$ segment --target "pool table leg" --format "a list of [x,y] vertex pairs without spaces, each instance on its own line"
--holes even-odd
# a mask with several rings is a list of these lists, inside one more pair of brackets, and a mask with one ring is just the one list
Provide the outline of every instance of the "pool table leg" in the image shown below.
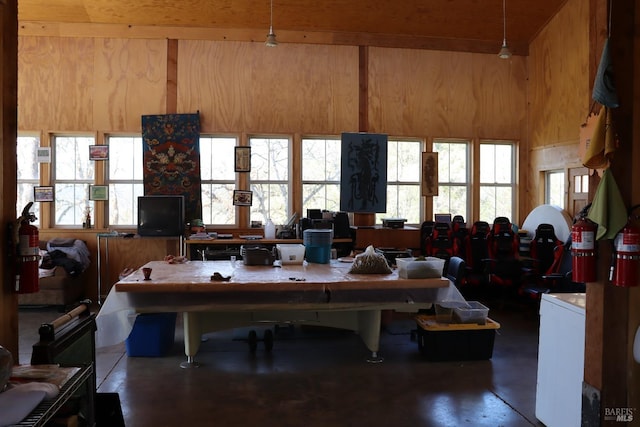
[[358,314],[359,334],[367,347],[371,352],[371,356],[366,360],[371,363],[380,363],[385,359],[378,354],[380,337],[381,317],[381,310],[371,310],[369,311],[359,311]]
[[200,320],[197,313],[183,312],[184,336],[184,341],[185,355],[187,356],[187,360],[180,363],[180,368],[196,368],[201,365],[193,359],[198,350],[201,342],[201,329]]

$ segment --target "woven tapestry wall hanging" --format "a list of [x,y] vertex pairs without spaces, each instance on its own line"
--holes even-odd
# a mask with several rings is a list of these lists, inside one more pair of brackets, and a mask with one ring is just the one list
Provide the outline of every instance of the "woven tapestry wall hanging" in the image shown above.
[[150,115],[142,116],[143,158],[143,179],[145,195],[183,195],[185,202],[185,217],[188,222],[194,219],[202,219],[201,183],[199,145],[200,125],[199,114],[188,114]]
[[359,133],[343,133],[341,137],[341,175],[340,210],[348,212],[365,213],[377,213],[386,211],[387,171],[387,135],[381,134]]

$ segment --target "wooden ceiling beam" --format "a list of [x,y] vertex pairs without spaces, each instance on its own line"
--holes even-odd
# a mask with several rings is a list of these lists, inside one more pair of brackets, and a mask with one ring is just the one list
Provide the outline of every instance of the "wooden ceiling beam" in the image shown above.
[[[267,31],[259,31],[248,29],[234,29],[152,26],[112,24],[64,23],[33,21],[20,22],[19,36],[87,37],[110,38],[131,38],[199,40],[264,42]],[[280,43],[344,45],[436,50],[482,53],[498,53],[502,40],[492,42],[481,40],[471,40],[463,39],[366,33],[321,32],[276,31],[277,38]],[[528,44],[514,43],[509,46],[514,55],[528,55]]]

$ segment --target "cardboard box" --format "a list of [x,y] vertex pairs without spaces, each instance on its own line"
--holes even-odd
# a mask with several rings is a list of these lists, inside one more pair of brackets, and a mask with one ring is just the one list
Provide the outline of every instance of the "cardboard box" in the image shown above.
[[437,323],[434,316],[416,315],[418,348],[425,358],[430,361],[486,360],[492,357],[494,343],[496,331],[501,325],[488,317],[485,325],[471,324],[445,324]]
[[166,355],[173,345],[175,335],[176,313],[146,313],[137,315],[132,331],[125,342],[126,351],[128,356],[133,357],[160,357]]

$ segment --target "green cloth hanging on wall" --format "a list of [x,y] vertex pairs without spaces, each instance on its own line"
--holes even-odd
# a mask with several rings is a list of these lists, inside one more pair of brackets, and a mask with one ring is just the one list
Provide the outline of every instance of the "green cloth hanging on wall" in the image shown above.
[[609,239],[613,239],[616,235],[625,225],[628,219],[627,210],[621,194],[614,177],[610,169],[606,169],[603,174],[595,193],[593,201],[587,217],[592,221],[598,225],[596,240]]

